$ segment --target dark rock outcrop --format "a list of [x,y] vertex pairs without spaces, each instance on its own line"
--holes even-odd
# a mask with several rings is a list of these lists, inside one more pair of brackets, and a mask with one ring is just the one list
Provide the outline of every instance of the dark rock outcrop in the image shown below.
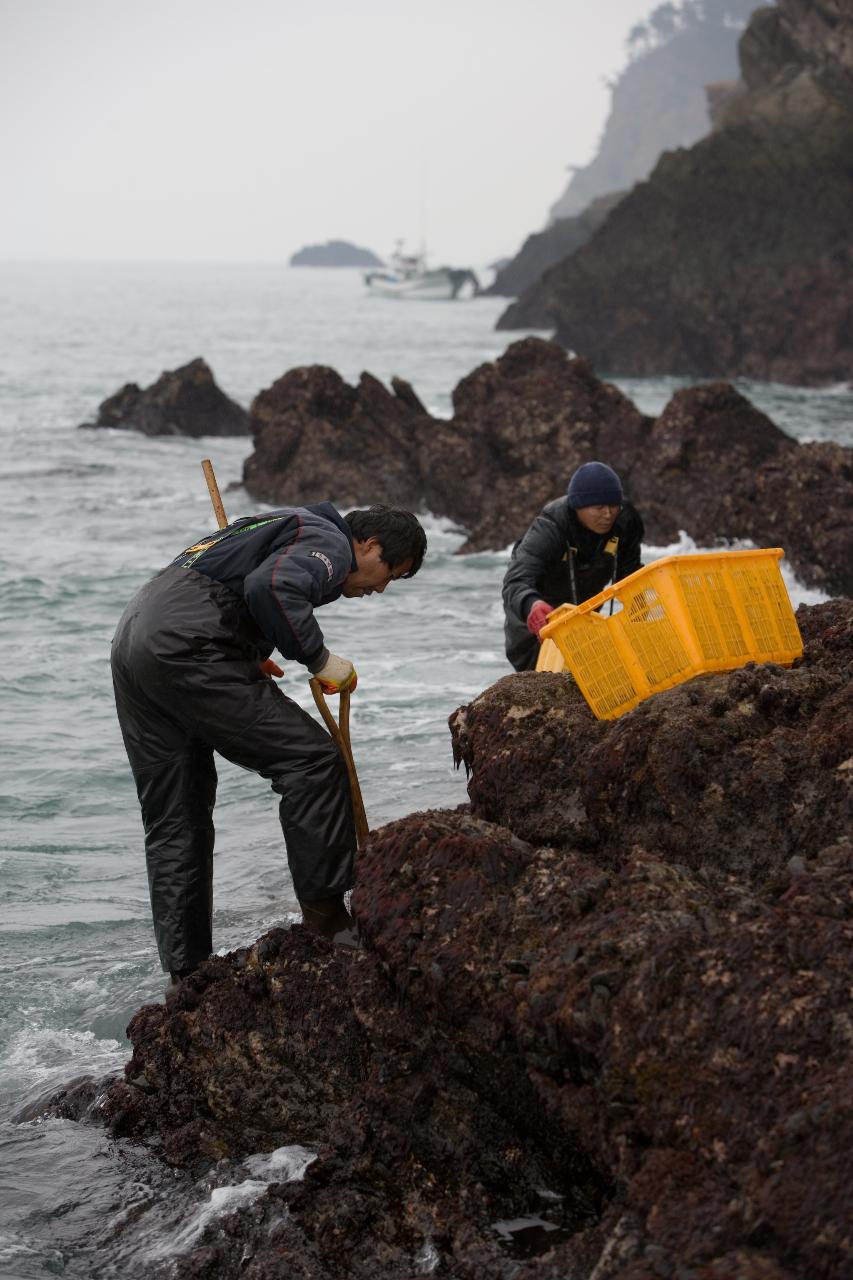
[[618,388],[597,378],[587,360],[570,357],[556,344],[532,337],[511,345],[497,361],[480,366],[460,382],[453,393],[453,418],[447,421],[430,417],[407,382],[393,380],[394,395],[367,373],[354,388],[323,366],[293,370],[256,398],[251,411],[256,448],[244,467],[244,483],[254,498],[281,503],[311,502],[326,494],[345,507],[381,500],[450,517],[469,531],[463,551],[503,548],[519,537],[545,502],[559,495],[573,469],[591,458],[606,459],[619,473],[646,521],[647,541],[660,544],[676,539],[681,529],[707,545],[721,540],[750,539],[760,546],[781,545],[804,583],[853,595],[853,453],[839,444],[796,444],[727,383],[679,391],[657,420],[644,416]]
[[423,500],[422,478],[416,457],[419,437],[433,429],[433,421],[409,384],[395,378],[393,395],[373,376],[364,372],[357,387],[351,387],[332,369],[322,366],[293,369],[256,397],[250,410],[255,449],[244,464],[243,481],[251,496],[268,502],[291,505],[314,501],[328,493],[343,507],[373,502],[388,502],[417,508]]
[[693,680],[656,695],[617,721],[595,721],[576,685],[560,676],[532,673],[504,678],[452,718],[455,752],[471,773],[469,792],[476,816],[506,827],[529,843],[593,851],[599,866],[616,872],[638,843],[686,872],[720,884],[732,876],[758,893],[780,879],[790,858],[829,844],[845,831],[849,820],[852,722],[846,723],[853,701],[849,680],[853,658],[853,601],[837,601],[797,611],[806,654],[791,671],[768,663]]
[[216,383],[209,367],[202,358],[197,358],[176,370],[164,372],[156,382],[144,390],[134,383],[129,383],[101,404],[97,420],[82,427],[102,427],[134,430],[148,436],[182,435],[196,438],[209,435],[228,436],[247,435],[249,430],[249,415],[243,408],[224,394]]
[[599,196],[584,210],[575,216],[559,218],[542,231],[529,236],[516,256],[503,266],[497,274],[494,282],[484,293],[491,295],[517,296],[533,284],[552,266],[575,252],[590,239],[625,193],[621,191]]
[[853,450],[834,443],[796,444],[728,383],[714,383],[677,392],[652,427],[630,479],[631,495],[642,511],[650,538],[658,543],[672,540],[685,528],[699,543],[710,544],[720,537],[752,540],[758,545],[783,547],[802,580],[827,591],[853,595]]
[[338,240],[330,240],[325,243],[306,246],[292,255],[289,261],[290,267],[373,267],[382,265],[382,260],[369,249],[362,248],[346,241]]
[[343,506],[380,500],[419,509],[427,508],[459,522],[471,531],[465,550],[505,546],[525,528],[535,510],[553,495],[554,475],[566,475],[597,447],[626,469],[632,463],[647,426],[646,420],[617,388],[598,381],[585,361],[569,361],[558,345],[533,339],[514,344],[498,361],[479,367],[459,383],[453,394],[454,417],[448,422],[428,415],[409,384],[395,378],[393,395],[367,373],[353,389],[332,370],[319,366],[293,370],[256,398],[251,410],[256,449],[244,466],[244,484],[253,497],[272,502],[306,502],[326,492]]
[[599,380],[586,360],[569,360],[557,344],[532,338],[511,345],[497,361],[482,365],[459,382],[452,395],[454,418],[422,446],[423,467],[431,483],[426,497],[431,510],[445,512],[470,530],[465,551],[504,547],[523,533],[533,515],[562,488],[574,468],[591,456],[609,457],[613,466],[629,472],[651,423],[616,386]]
[[[853,1143],[853,1037],[849,993],[853,945],[853,846],[850,842],[852,603],[838,601],[798,612],[806,654],[791,672],[767,665],[700,679],[663,694],[617,722],[595,722],[571,685],[558,676],[512,675],[451,717],[455,749],[470,771],[471,812],[419,813],[373,833],[361,857],[353,905],[365,942],[360,952],[335,950],[300,929],[274,930],[249,949],[211,960],[162,1005],[140,1009],[129,1029],[135,1052],[123,1079],[100,1090],[93,1113],[115,1133],[155,1142],[171,1163],[199,1172],[217,1160],[300,1140],[319,1151],[303,1182],[276,1185],[250,1213],[234,1214],[169,1266],[174,1277],[215,1277],[400,1280],[433,1270],[456,1280],[637,1280],[681,1276],[704,1280],[840,1280],[853,1269],[851,1147]],[[542,1223],[537,1256],[512,1256],[496,1226],[526,1216]],[[54,1113],[69,1114],[93,1096],[80,1086],[55,1102]]]
[[664,154],[649,179],[630,192],[583,248],[547,273],[501,316],[499,328],[552,327],[561,342],[612,374],[668,373],[702,377],[745,376],[806,385],[848,380],[853,374],[853,179],[849,159],[853,151],[853,11],[841,0],[806,5],[799,0],[779,0],[777,7],[757,10],[740,43],[745,91],[731,100],[714,132],[691,148]]

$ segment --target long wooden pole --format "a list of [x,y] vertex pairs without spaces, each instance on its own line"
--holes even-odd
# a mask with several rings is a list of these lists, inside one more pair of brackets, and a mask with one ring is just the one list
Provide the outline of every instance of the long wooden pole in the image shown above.
[[204,459],[201,464],[204,474],[219,528],[225,528],[228,523],[212,464],[209,459]]
[[[352,753],[349,728],[350,694],[348,690],[340,694],[340,726],[336,721],[327,703],[319,680],[312,678],[309,683],[316,705],[329,731],[342,753],[347,771],[349,781],[358,848],[363,849],[369,829],[359,782]],[[224,528],[228,523],[212,464],[208,458],[201,463],[219,528]]]

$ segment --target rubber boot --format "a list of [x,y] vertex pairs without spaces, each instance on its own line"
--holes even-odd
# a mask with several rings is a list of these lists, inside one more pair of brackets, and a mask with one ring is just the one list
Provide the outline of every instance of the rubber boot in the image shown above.
[[359,938],[356,923],[345,906],[343,894],[331,898],[309,902],[299,902],[303,917],[303,923],[308,931],[327,938],[337,945],[355,947],[359,946]]
[[174,971],[169,971],[169,978],[165,985],[165,994],[176,991],[182,981],[194,971],[195,966],[184,970]]

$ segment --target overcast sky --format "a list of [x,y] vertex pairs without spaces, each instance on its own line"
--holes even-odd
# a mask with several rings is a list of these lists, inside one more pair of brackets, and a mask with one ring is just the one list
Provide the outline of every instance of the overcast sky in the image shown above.
[[431,260],[474,266],[516,251],[527,234],[541,228],[568,178],[566,166],[586,164],[594,154],[610,103],[605,80],[625,65],[627,32],[655,7],[655,0],[202,0],[0,0],[0,258],[281,261],[304,244],[342,237],[386,255],[398,237],[414,248],[425,234]]

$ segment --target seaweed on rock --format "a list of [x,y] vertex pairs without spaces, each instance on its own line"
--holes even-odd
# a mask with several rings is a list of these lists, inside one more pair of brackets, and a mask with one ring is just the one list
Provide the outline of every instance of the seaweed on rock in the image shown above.
[[[835,601],[798,612],[806,654],[789,672],[769,665],[701,678],[657,697],[617,722],[595,722],[566,677],[522,674],[501,681],[451,718],[455,752],[469,769],[470,807],[413,814],[373,832],[361,856],[353,906],[365,943],[358,952],[337,950],[298,927],[272,930],[252,947],[208,962],[162,1005],[142,1008],[129,1027],[134,1049],[125,1077],[100,1091],[96,1113],[116,1133],[154,1142],[174,1165],[200,1169],[222,1158],[299,1141],[319,1152],[302,1182],[275,1185],[251,1213],[235,1214],[169,1265],[177,1277],[340,1277],[397,1280],[434,1269],[457,1280],[644,1280],[676,1276],[699,1280],[839,1280],[853,1271],[853,1028],[849,983],[853,954],[853,846],[850,842],[852,603]],[[495,1227],[499,1220],[526,1219],[544,1224],[536,1257],[514,1256]],[[56,1100],[55,1111],[77,1115],[93,1096],[83,1088]]]

